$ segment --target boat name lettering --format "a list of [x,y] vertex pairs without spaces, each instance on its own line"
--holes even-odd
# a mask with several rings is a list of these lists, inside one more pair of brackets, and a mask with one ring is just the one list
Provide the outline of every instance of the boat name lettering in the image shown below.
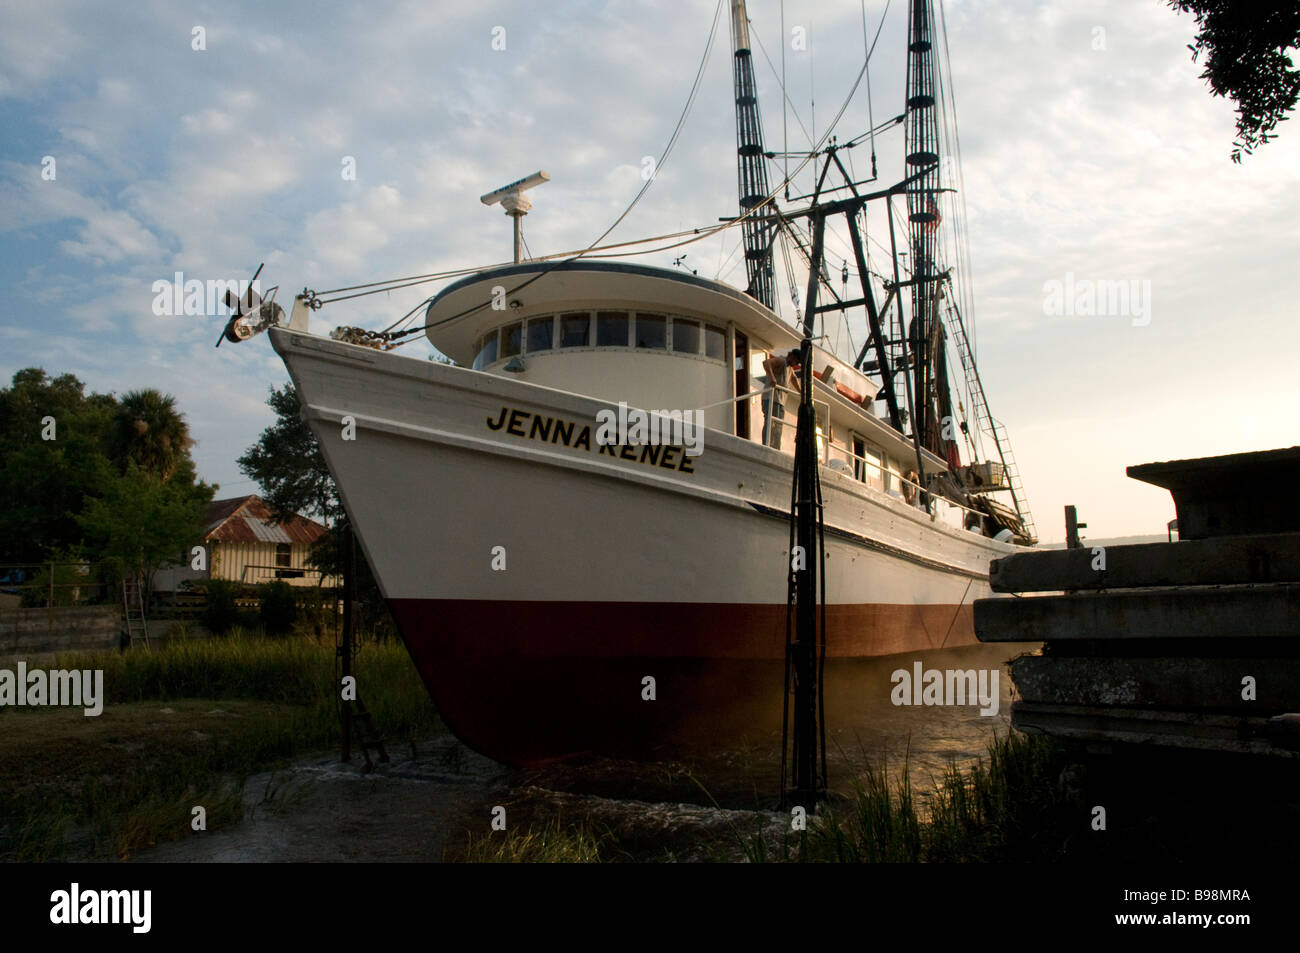
[[[592,451],[592,425],[579,425],[573,422],[503,406],[497,416],[486,418],[487,427],[491,430],[526,439]],[[602,444],[597,443],[597,453],[628,461],[689,474],[694,474],[694,459],[683,446],[663,444],[634,445]]]

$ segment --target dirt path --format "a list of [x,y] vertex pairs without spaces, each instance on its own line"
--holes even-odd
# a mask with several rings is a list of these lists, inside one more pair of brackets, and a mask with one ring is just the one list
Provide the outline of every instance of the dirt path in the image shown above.
[[359,772],[360,757],[350,764],[341,763],[336,754],[323,754],[282,770],[250,776],[245,786],[246,820],[230,829],[194,833],[184,839],[137,852],[130,862],[326,862],[349,861],[419,862],[442,861],[445,848],[463,844],[470,816],[478,814],[496,791],[503,791],[508,770],[471,752],[450,738],[390,752],[391,762],[366,775]]

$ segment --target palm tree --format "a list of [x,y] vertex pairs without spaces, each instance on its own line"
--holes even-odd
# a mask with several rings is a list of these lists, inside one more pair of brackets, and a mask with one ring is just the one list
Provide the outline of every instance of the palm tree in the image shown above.
[[190,437],[186,421],[176,408],[175,398],[152,389],[127,392],[121,400],[114,424],[114,460],[125,474],[130,461],[156,479],[164,481],[171,477],[194,442]]

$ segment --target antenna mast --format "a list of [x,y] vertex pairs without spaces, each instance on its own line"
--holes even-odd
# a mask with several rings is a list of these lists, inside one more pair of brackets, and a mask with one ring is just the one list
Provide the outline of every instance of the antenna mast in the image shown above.
[[512,218],[514,239],[513,246],[514,261],[518,264],[522,259],[522,236],[521,219],[532,208],[531,201],[522,193],[550,180],[550,176],[544,169],[481,196],[480,201],[486,205],[501,204],[507,215]]

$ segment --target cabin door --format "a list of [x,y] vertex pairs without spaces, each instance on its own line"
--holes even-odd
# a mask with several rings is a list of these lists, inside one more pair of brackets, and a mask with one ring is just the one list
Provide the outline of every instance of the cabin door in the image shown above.
[[[734,334],[735,397],[739,398],[750,391],[750,356],[747,336],[738,330]],[[750,398],[735,399],[735,434],[746,439],[750,439]]]

